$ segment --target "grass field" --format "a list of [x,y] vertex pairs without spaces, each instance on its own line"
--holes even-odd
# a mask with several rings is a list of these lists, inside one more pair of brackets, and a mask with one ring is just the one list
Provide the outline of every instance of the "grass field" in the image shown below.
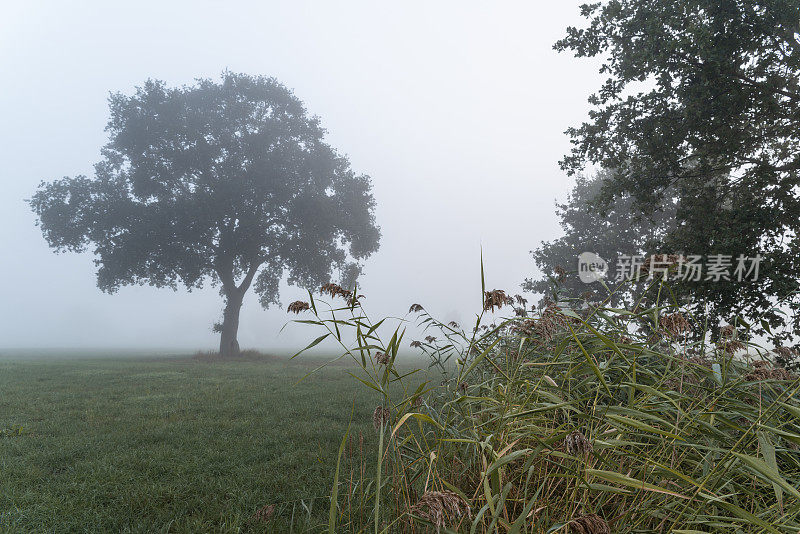
[[[309,518],[325,520],[338,447],[352,415],[354,434],[362,433],[369,444],[375,439],[371,421],[376,395],[349,376],[345,365],[331,366],[296,384],[312,368],[308,360],[262,359],[227,362],[186,359],[75,359],[24,361],[0,360],[0,532],[276,532],[308,530]],[[268,524],[253,518],[260,507],[278,503],[273,521]]]

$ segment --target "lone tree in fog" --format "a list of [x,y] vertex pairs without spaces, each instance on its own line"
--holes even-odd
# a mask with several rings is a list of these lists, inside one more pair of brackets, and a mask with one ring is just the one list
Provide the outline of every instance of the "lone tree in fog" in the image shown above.
[[102,149],[102,160],[95,165],[94,177],[78,176],[41,184],[30,202],[47,243],[58,251],[82,252],[91,248],[96,257],[98,288],[113,294],[122,285],[145,284],[176,289],[181,283],[191,290],[209,282],[220,287],[225,300],[219,352],[225,356],[238,353],[237,333],[242,299],[252,284],[264,307],[279,301],[279,283],[286,272],[290,284],[309,286],[329,280],[336,269],[349,284],[360,270],[359,262],[378,249],[380,233],[375,221],[370,177],[354,173],[347,159],[323,141],[325,132],[317,117],[308,115],[302,102],[277,80],[225,72],[219,83],[204,78],[192,86],[169,88],[162,82],[149,80],[132,95],[114,94],[110,97],[109,143]]

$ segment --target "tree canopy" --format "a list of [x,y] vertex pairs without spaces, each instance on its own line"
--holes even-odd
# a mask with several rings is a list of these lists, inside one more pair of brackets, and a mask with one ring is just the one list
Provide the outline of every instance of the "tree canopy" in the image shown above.
[[30,201],[47,242],[58,251],[92,251],[96,258],[98,288],[113,294],[122,285],[145,284],[161,287],[197,289],[207,282],[219,286],[226,300],[220,351],[227,354],[238,351],[236,334],[242,298],[251,285],[265,307],[279,302],[279,282],[286,276],[291,284],[308,287],[329,281],[336,271],[350,283],[360,269],[360,262],[378,249],[380,233],[374,217],[375,202],[369,177],[352,171],[348,159],[328,145],[319,119],[308,114],[302,102],[276,79],[224,72],[220,80],[200,79],[194,85],[170,88],[162,81],[148,80],[130,96],[118,93],[110,96],[109,142],[102,148],[102,160],[94,166],[94,176],[67,177],[40,185]]
[[[797,297],[800,262],[800,196],[800,3],[796,0],[686,0],[615,0],[581,6],[588,25],[584,28],[571,27],[554,48],[580,56],[602,58],[600,70],[609,78],[589,100],[593,107],[586,123],[568,130],[574,150],[562,160],[562,168],[574,174],[590,162],[612,171],[598,198],[601,205],[609,206],[615,197],[630,195],[637,211],[648,214],[678,199],[677,230],[664,241],[662,253],[760,255],[764,257],[759,281],[750,283],[724,283],[702,289],[702,299],[726,314],[747,313],[766,316],[770,328],[786,328],[774,335],[776,341],[800,334],[800,304]],[[782,310],[773,309],[780,302]]]

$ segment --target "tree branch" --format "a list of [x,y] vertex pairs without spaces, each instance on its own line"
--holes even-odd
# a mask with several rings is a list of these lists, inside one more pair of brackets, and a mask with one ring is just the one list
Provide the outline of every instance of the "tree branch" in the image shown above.
[[244,294],[250,286],[259,268],[263,263],[261,260],[254,260],[250,265],[249,269],[244,278],[240,284],[237,288],[237,290]]

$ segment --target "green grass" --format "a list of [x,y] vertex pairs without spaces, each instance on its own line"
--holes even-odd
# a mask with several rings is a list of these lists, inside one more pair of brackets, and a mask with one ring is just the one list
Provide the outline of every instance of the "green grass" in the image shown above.
[[[377,397],[348,375],[346,365],[331,366],[296,384],[311,368],[308,361],[264,360],[223,362],[188,359],[156,359],[0,361],[0,532],[251,532],[304,530],[307,517],[324,520],[340,441],[353,413],[353,434],[363,433],[368,443],[376,441],[370,418]],[[280,503],[271,526],[253,519],[253,514],[264,505]]]

